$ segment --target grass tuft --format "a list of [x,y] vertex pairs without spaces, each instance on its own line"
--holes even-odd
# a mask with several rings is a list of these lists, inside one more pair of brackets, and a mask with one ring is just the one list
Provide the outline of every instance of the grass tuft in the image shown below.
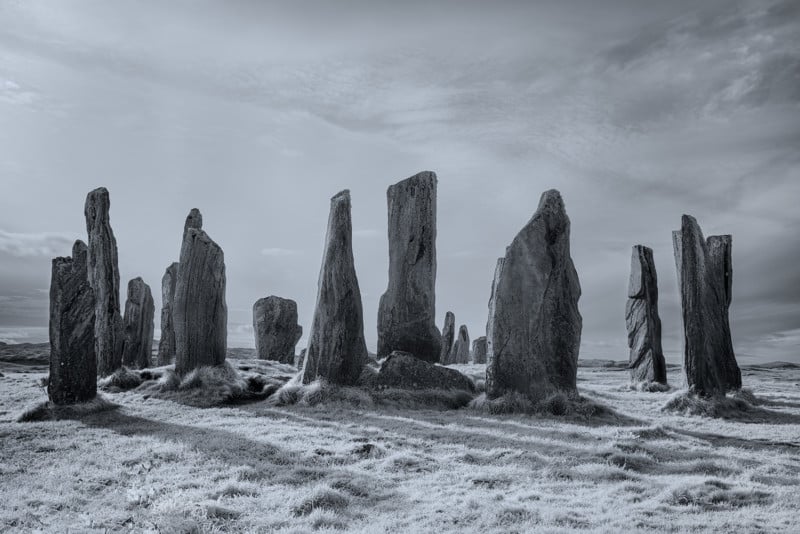
[[292,507],[291,512],[295,517],[306,516],[317,510],[327,510],[337,512],[341,511],[347,508],[350,502],[348,497],[341,492],[328,487],[319,487],[313,491],[311,495],[303,499],[298,503]]
[[140,386],[144,381],[138,371],[123,366],[110,375],[99,380],[97,384],[98,388],[112,393],[131,390]]
[[658,393],[669,392],[672,388],[667,384],[663,384],[659,382],[647,381],[640,381],[642,382],[631,383],[628,387],[628,389],[641,392]]
[[688,486],[674,490],[668,498],[668,502],[673,505],[686,506],[697,506],[706,511],[710,511],[728,508],[738,508],[756,505],[769,505],[772,499],[769,493],[753,490],[735,490],[727,483],[714,479],[710,479],[700,484]]
[[25,409],[16,419],[17,422],[28,422],[51,421],[78,419],[87,415],[118,409],[119,405],[111,402],[98,394],[96,398],[86,402],[69,405],[56,405],[49,401],[46,401]]
[[695,415],[713,418],[730,419],[735,419],[758,410],[754,405],[757,401],[751,392],[743,389],[724,396],[704,397],[685,391],[678,393],[672,397],[662,409],[662,411],[689,415]]
[[570,395],[560,392],[554,393],[538,401],[534,401],[519,392],[510,392],[496,399],[489,399],[486,394],[482,394],[469,403],[470,408],[496,415],[507,414],[516,414],[564,416],[571,416],[581,418],[604,417],[617,415],[613,409],[590,399],[576,395]]

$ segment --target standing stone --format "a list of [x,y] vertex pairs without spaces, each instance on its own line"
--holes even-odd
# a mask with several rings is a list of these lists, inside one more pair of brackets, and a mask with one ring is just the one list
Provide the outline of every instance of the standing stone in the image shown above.
[[641,245],[635,245],[632,251],[631,270],[626,308],[626,322],[628,334],[629,364],[632,382],[654,382],[667,384],[666,364],[662,349],[661,336],[661,323],[658,313],[658,289],[656,272],[652,249]]
[[445,317],[444,327],[442,331],[442,343],[440,359],[440,363],[443,365],[454,363],[453,354],[453,347],[455,335],[455,317],[452,312],[448,311]]
[[306,348],[303,348],[299,353],[295,359],[295,366],[298,370],[302,370],[303,368],[306,356],[307,350]]
[[126,367],[143,369],[150,367],[152,351],[154,326],[154,303],[150,288],[141,278],[137,277],[129,281],[127,291],[127,298],[124,317],[124,326],[123,363]]
[[437,178],[435,173],[427,171],[418,174],[389,187],[387,192],[389,252],[389,281],[387,290],[380,298],[378,316],[378,358],[384,357],[396,350],[408,352],[423,360],[434,363],[440,359],[442,338],[435,321],[436,239],[436,204]]
[[319,279],[317,300],[302,374],[304,383],[309,383],[320,377],[337,384],[355,384],[367,362],[368,354],[364,338],[362,301],[354,264],[352,245],[351,202],[349,190],[345,190],[332,197],[323,258]]
[[498,262],[489,309],[489,318],[487,326],[487,394],[492,399],[513,391],[520,392],[532,400],[538,400],[554,392],[576,393],[577,365],[582,325],[582,319],[578,309],[578,302],[581,292],[579,280],[570,255],[570,223],[560,193],[554,189],[542,194],[538,208],[532,218],[507,248],[505,257]]
[[170,365],[174,360],[176,351],[173,312],[174,297],[177,278],[177,273],[179,264],[175,261],[166,270],[162,280],[162,299],[161,322],[161,336],[158,351],[158,366]]
[[272,360],[290,364],[294,361],[296,344],[302,336],[303,329],[298,323],[297,305],[295,301],[274,296],[257,300],[253,307],[253,323],[257,358],[264,360]]
[[95,297],[95,350],[97,358],[97,371],[100,376],[107,376],[119,368],[122,362],[122,347],[124,336],[122,318],[120,312],[119,274],[117,245],[110,223],[109,213],[110,205],[109,191],[102,187],[90,192],[87,196],[85,207],[85,214],[88,237],[88,275]]
[[223,250],[202,230],[188,227],[181,251],[173,307],[176,350],[175,372],[179,375],[183,375],[198,367],[221,365],[225,361],[227,341],[227,309],[225,299],[226,279]]
[[733,350],[729,322],[729,308],[732,297],[732,272],[731,249],[732,240],[730,235],[710,236],[706,241],[697,222],[692,216],[683,215],[681,229],[672,233],[681,299],[684,334],[684,367],[690,391],[704,396],[721,395],[728,391],[741,388],[741,374]]
[[72,257],[61,257],[53,259],[50,293],[49,337],[50,341],[50,371],[47,390],[49,398],[55,404],[62,405],[92,400],[96,395],[97,367],[94,330],[95,326],[95,311],[94,292],[89,283],[88,274],[88,246],[81,241],[76,241],[72,250]]
[[486,364],[487,344],[487,339],[484,335],[474,340],[472,346],[473,364]]
[[470,341],[467,326],[462,324],[459,329],[458,335],[453,348],[453,353],[454,363],[463,364],[469,363],[470,359]]

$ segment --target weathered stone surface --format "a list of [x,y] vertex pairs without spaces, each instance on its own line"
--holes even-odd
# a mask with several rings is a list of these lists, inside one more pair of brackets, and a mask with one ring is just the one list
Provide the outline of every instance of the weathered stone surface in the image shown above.
[[161,321],[161,337],[159,342],[158,355],[158,365],[163,366],[173,363],[176,351],[173,313],[173,309],[175,290],[177,279],[178,263],[174,261],[166,270],[162,278],[162,298]]
[[192,208],[186,218],[184,226],[183,238],[184,240],[189,229],[201,230],[203,221],[202,215],[198,208]]
[[141,278],[137,277],[129,281],[127,291],[127,298],[124,317],[124,327],[123,364],[128,367],[142,369],[150,367],[151,362],[154,326],[154,303],[150,288]]
[[444,325],[442,332],[442,344],[439,362],[445,365],[454,363],[453,353],[453,348],[455,337],[455,316],[450,310],[446,313]]
[[317,300],[302,373],[304,383],[309,383],[320,377],[337,384],[354,384],[360,376],[368,357],[363,330],[363,313],[361,295],[354,265],[352,246],[351,202],[349,191],[345,190],[332,197],[322,264],[319,278]]
[[379,388],[394,388],[420,390],[425,389],[462,390],[475,393],[475,385],[469,378],[456,370],[429,363],[415,357],[410,353],[399,351],[393,351],[383,363],[374,382],[375,386]]
[[706,396],[721,395],[728,391],[741,388],[741,374],[733,350],[729,322],[729,308],[732,296],[732,286],[731,235],[711,236],[706,241],[697,222],[692,216],[683,215],[681,229],[672,233],[681,299],[684,334],[684,367],[690,391]]
[[487,346],[487,338],[484,336],[474,339],[472,345],[472,355],[474,364],[486,364]]
[[176,348],[175,370],[180,376],[198,367],[220,365],[225,361],[227,340],[227,308],[225,300],[226,280],[223,250],[202,230],[188,228],[184,239],[180,256],[173,308]]
[[253,307],[253,323],[255,338],[256,354],[259,359],[278,361],[284,363],[293,363],[295,356],[295,348],[302,335],[303,329],[298,323],[297,305],[295,301],[274,296],[270,296],[257,300]]
[[470,340],[468,330],[466,325],[461,325],[459,329],[458,336],[454,344],[453,351],[454,359],[454,363],[462,364],[466,364],[470,362]]
[[391,186],[387,190],[389,253],[389,281],[387,290],[380,298],[378,316],[378,357],[383,358],[394,350],[407,351],[426,361],[433,362],[439,361],[441,353],[441,334],[435,324],[436,236],[436,206],[437,178],[434,172],[425,171]]
[[560,193],[554,189],[543,193],[536,213],[507,248],[505,257],[498,262],[489,309],[487,328],[487,393],[490,398],[496,398],[508,392],[517,391],[535,401],[556,391],[569,393],[576,392],[577,365],[582,323],[577,303],[581,293],[578,277],[570,256],[570,224]]
[[61,257],[53,259],[50,293],[50,313],[49,328],[50,350],[50,373],[48,383],[48,396],[53,403],[61,405],[91,400],[96,396],[97,364],[95,349],[95,308],[94,293],[88,279],[88,246],[80,240],[73,245],[72,257]]
[[661,323],[658,313],[658,291],[656,271],[652,249],[641,245],[637,245],[632,248],[631,270],[626,308],[626,322],[628,334],[628,345],[630,349],[629,364],[632,382],[657,382],[663,384],[667,384],[666,364],[662,349],[661,338]]
[[102,187],[90,192],[87,196],[85,207],[85,214],[88,239],[88,275],[95,297],[95,348],[97,359],[97,371],[100,376],[107,376],[119,368],[122,362],[122,346],[124,337],[122,317],[120,311],[119,273],[117,245],[110,223],[109,211],[110,207],[110,197],[107,189]]
[[307,348],[303,348],[296,357],[295,360],[295,365],[298,370],[302,370],[303,368],[307,352]]

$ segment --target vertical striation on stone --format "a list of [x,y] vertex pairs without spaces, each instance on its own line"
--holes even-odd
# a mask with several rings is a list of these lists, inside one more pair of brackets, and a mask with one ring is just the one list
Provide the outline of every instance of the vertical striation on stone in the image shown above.
[[154,327],[154,303],[150,288],[141,278],[137,277],[129,281],[127,289],[127,299],[125,308],[124,323],[123,364],[128,367],[142,369],[150,367],[151,363]]
[[309,383],[320,377],[337,384],[352,384],[356,382],[368,360],[368,355],[363,332],[363,313],[361,295],[354,265],[352,246],[351,203],[349,190],[345,190],[332,197],[322,264],[319,278],[317,300],[302,373],[303,383]]
[[581,293],[578,277],[570,255],[570,223],[560,193],[554,189],[543,193],[536,213],[507,248],[505,257],[498,262],[489,308],[489,319],[487,323],[487,395],[493,399],[515,390],[535,401],[556,391],[576,393],[577,367],[582,321],[577,304]]
[[227,341],[227,309],[225,300],[226,280],[223,250],[202,230],[188,227],[181,251],[173,307],[173,314],[176,348],[175,370],[180,376],[198,367],[220,365],[225,361]]
[[455,339],[455,317],[453,312],[449,311],[446,313],[444,325],[442,332],[442,343],[440,359],[441,364],[446,365],[454,363],[453,354],[453,347]]
[[732,344],[729,321],[729,308],[732,297],[732,286],[731,235],[711,236],[706,241],[697,222],[692,216],[683,215],[681,230],[673,232],[673,239],[681,302],[684,336],[684,367],[690,391],[704,396],[721,395],[728,391],[741,388],[741,373],[735,358]]
[[69,404],[91,400],[96,396],[97,364],[95,349],[95,310],[94,291],[89,283],[88,272],[88,246],[81,241],[75,241],[72,252],[72,257],[61,257],[53,259],[50,292],[49,338],[50,342],[50,371],[47,390],[49,398],[53,403],[60,405]]
[[409,352],[419,358],[432,363],[439,361],[441,354],[441,334],[435,324],[436,238],[436,220],[437,178],[435,172],[425,171],[390,186],[387,191],[389,254],[389,279],[387,291],[380,298],[378,316],[378,357],[383,358],[395,350]]
[[85,214],[88,239],[88,275],[95,297],[95,349],[97,360],[97,371],[100,376],[109,375],[122,365],[123,324],[120,309],[119,277],[117,244],[110,223],[109,211],[110,207],[110,199],[108,189],[101,187],[90,192],[87,196],[85,206]]
[[481,337],[477,338],[473,341],[472,348],[473,364],[486,364],[487,346],[487,338],[484,336]]
[[264,360],[272,360],[290,364],[294,362],[295,356],[295,348],[302,335],[303,329],[298,323],[297,305],[295,301],[274,296],[270,296],[256,301],[253,307],[253,323],[257,358]]
[[632,382],[657,382],[663,384],[667,384],[666,364],[662,349],[661,336],[661,323],[658,312],[658,288],[656,271],[652,249],[641,245],[637,245],[632,248],[631,269],[626,307],[626,324],[628,333],[629,365]]
[[158,366],[170,365],[174,360],[176,351],[173,312],[173,307],[178,268],[179,264],[175,261],[166,270],[162,278],[162,298],[161,321],[161,337],[159,342],[158,355]]
[[469,363],[470,359],[470,340],[468,330],[466,325],[461,325],[458,332],[458,337],[457,337],[453,347],[453,355],[454,363],[463,364]]

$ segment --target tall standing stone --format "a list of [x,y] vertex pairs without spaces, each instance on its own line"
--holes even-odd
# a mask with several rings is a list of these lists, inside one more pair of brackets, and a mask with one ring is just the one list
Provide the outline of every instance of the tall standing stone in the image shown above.
[[437,178],[434,172],[425,171],[389,187],[387,192],[389,252],[389,281],[387,290],[380,298],[378,316],[378,358],[385,357],[395,350],[408,352],[423,360],[433,363],[441,359],[441,334],[435,324],[436,236],[436,206]]
[[178,268],[179,264],[175,261],[166,270],[162,278],[162,298],[161,321],[161,337],[159,342],[158,355],[158,366],[170,365],[174,360],[176,351],[173,312],[174,299]]
[[223,251],[202,229],[188,228],[182,244],[173,307],[176,348],[175,370],[180,376],[198,367],[221,365],[225,361],[227,342],[227,309],[225,299],[226,281]]
[[109,211],[110,207],[110,199],[108,189],[101,187],[90,192],[87,196],[85,207],[85,214],[88,237],[88,277],[95,294],[95,350],[97,358],[97,371],[100,376],[109,375],[122,365],[122,346],[124,337],[122,317],[120,313],[120,303],[118,257],[117,244],[110,223]]
[[628,345],[630,349],[629,366],[633,382],[657,382],[663,384],[667,384],[666,364],[662,349],[661,336],[661,323],[658,312],[658,288],[656,271],[652,249],[641,245],[637,245],[632,248],[631,270],[626,308],[626,323],[628,334]]
[[141,278],[137,277],[129,281],[127,289],[127,298],[124,317],[124,326],[123,363],[126,367],[143,369],[151,366],[151,362],[154,327],[154,303],[150,288]]
[[472,347],[473,363],[476,364],[486,364],[487,346],[487,338],[484,336],[481,337],[477,338],[473,341]]
[[189,229],[193,229],[200,230],[202,229],[203,220],[201,212],[196,208],[192,208],[186,218],[184,226],[183,238],[184,240]]
[[88,246],[80,240],[75,242],[72,252],[72,257],[61,257],[53,259],[50,293],[49,337],[50,341],[50,373],[48,383],[48,396],[53,403],[60,405],[69,404],[91,400],[96,396],[97,368],[94,331],[95,325],[95,311],[94,292],[89,283],[88,274]]
[[470,339],[466,325],[461,325],[459,329],[458,336],[453,347],[454,363],[463,364],[469,363],[470,359]]
[[450,310],[446,313],[444,325],[442,332],[442,343],[440,359],[440,364],[447,365],[455,362],[452,356],[455,337],[455,316]]
[[487,325],[487,393],[490,398],[496,398],[506,393],[516,391],[535,401],[555,392],[576,393],[577,365],[582,325],[582,319],[578,309],[578,302],[581,292],[578,277],[570,255],[570,223],[560,193],[554,189],[543,193],[536,213],[507,248],[505,257],[498,262],[489,309],[489,319]]
[[352,384],[356,382],[368,360],[368,355],[363,332],[363,315],[361,295],[354,265],[352,245],[351,201],[349,191],[345,190],[332,197],[322,264],[319,278],[316,305],[302,374],[304,383],[309,383],[320,377],[337,384]]
[[303,329],[298,323],[297,305],[295,301],[274,296],[270,296],[257,300],[253,307],[253,323],[257,358],[264,360],[272,360],[290,364],[294,362],[296,345],[302,336]]
[[692,216],[683,215],[681,230],[673,232],[673,240],[681,301],[684,336],[684,367],[690,391],[704,396],[721,395],[728,391],[741,388],[741,374],[733,350],[729,322],[729,308],[732,297],[732,271],[731,248],[732,240],[730,235],[710,236],[706,241],[697,222]]

